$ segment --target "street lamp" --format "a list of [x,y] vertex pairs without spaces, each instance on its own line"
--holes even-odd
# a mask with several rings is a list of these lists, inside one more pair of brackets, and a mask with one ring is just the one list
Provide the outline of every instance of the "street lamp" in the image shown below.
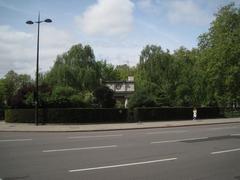
[[34,98],[35,104],[35,122],[37,126],[38,124],[38,108],[39,104],[38,89],[38,83],[39,67],[39,41],[40,27],[40,23],[44,22],[49,23],[53,22],[52,21],[51,19],[46,19],[43,21],[40,20],[40,11],[38,15],[38,20],[33,22],[34,21],[27,21],[26,24],[33,25],[31,24],[37,23],[38,25],[37,43],[37,54],[36,71],[36,81],[35,79],[36,86]]

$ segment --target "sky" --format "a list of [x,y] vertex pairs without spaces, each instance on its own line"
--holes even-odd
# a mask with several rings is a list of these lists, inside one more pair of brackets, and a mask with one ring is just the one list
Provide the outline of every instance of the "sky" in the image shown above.
[[37,24],[29,25],[25,23],[28,20],[36,21],[39,11],[41,16],[41,20],[48,18],[52,19],[53,23],[40,23],[40,72],[47,72],[53,65],[57,56],[69,50],[72,45],[80,43],[84,45],[89,45],[93,48],[96,60],[103,60],[114,65],[127,64],[134,67],[139,61],[139,57],[142,49],[149,44],[159,45],[165,50],[169,49],[172,53],[181,46],[191,49],[197,46],[199,35],[208,31],[210,24],[214,19],[214,14],[223,6],[235,1],[238,7],[240,4],[240,0],[136,0],[36,0],[0,0],[0,79],[11,69],[18,73],[34,75],[36,64],[36,50]]

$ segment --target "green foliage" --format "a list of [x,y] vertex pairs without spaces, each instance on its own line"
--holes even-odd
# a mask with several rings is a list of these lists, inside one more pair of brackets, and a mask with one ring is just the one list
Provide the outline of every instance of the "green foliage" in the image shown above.
[[107,61],[95,61],[95,57],[92,49],[89,45],[85,46],[78,44],[71,47],[69,51],[57,57],[57,58],[53,67],[44,77],[44,81],[49,83],[53,86],[68,86],[79,91],[89,91],[91,92],[99,86],[100,86],[100,79],[105,80],[115,80],[120,79],[118,71],[116,71],[113,65],[105,63]]
[[21,74],[20,75],[11,70],[12,71],[9,71],[1,81],[2,81],[2,91],[4,91],[4,101],[8,102],[7,103],[7,105],[9,105],[12,97],[15,95],[16,95],[17,91],[23,86],[27,84],[33,83],[32,82],[31,77],[29,75]]
[[75,94],[76,93],[76,89],[75,91],[72,87],[64,86],[66,87],[61,86],[57,86],[53,89],[52,93],[52,97],[55,98],[61,97],[66,98],[67,98]]
[[[128,112],[126,109],[98,108],[46,108],[44,109],[39,109],[39,122],[50,123],[81,123],[112,122],[110,123],[117,122],[126,122],[128,114]],[[30,123],[34,123],[34,115],[35,111],[32,107],[32,109],[6,109],[5,112],[5,121],[7,122]]]
[[146,89],[141,89],[143,90],[140,90],[135,93],[130,97],[128,105],[129,108],[132,109],[135,107],[154,107],[156,106],[156,102],[154,97],[150,94],[149,93]]
[[[138,108],[134,109],[134,117],[136,121],[157,121],[176,120],[188,120],[192,119],[193,112],[193,108],[187,107],[164,107],[158,108],[160,107],[154,107],[156,108],[150,107],[152,108]],[[199,119],[214,118],[218,118],[223,117],[221,113],[220,114],[220,109],[215,107],[210,107],[206,108],[197,108],[198,114],[197,118]]]
[[147,87],[149,90],[147,94],[155,98],[155,101],[160,105],[173,105],[174,103],[175,94],[174,89],[176,89],[177,80],[178,76],[178,69],[173,57],[170,55],[169,51],[165,51],[159,46],[152,45],[150,46],[148,45],[142,50],[140,58],[140,64],[138,64],[136,74],[136,87],[141,89]]
[[107,62],[105,61],[97,61],[96,64],[99,77],[100,78],[104,81],[111,80],[116,80],[120,79],[119,73],[116,70],[113,65],[105,63]]
[[240,109],[238,108],[239,109],[227,108],[224,110],[224,116],[228,118],[233,118],[240,117]]
[[5,102],[4,102],[6,98],[5,93],[6,93],[6,89],[5,85],[4,80],[0,79],[0,108],[4,106]]
[[104,108],[113,108],[115,106],[116,102],[116,101],[113,96],[113,90],[112,90],[105,86],[101,86],[97,88],[96,88],[94,92],[93,93],[95,100],[95,101],[98,105],[99,107]]
[[91,105],[93,101],[93,97],[92,93],[88,92],[83,92],[81,93],[75,94],[69,97],[69,100],[72,107],[91,107]]
[[99,76],[96,63],[95,61],[95,57],[92,48],[89,46],[82,46],[81,44],[77,44],[77,45],[72,46],[70,50],[62,55],[58,56],[53,67],[50,72],[46,73],[45,81],[50,83],[51,85],[64,86],[69,86],[73,88],[81,91],[84,90],[93,90],[99,83]]
[[117,65],[115,69],[119,75],[119,79],[122,80],[127,80],[128,76],[134,76],[135,72],[135,68],[133,67],[131,67],[126,64],[122,65]]
[[78,93],[78,91],[68,86],[57,86],[52,90],[51,94],[47,100],[47,106],[54,107],[86,107],[88,102],[84,101],[84,100],[81,94]]
[[[18,122],[19,123],[34,123],[34,117],[35,113],[34,109],[6,109],[5,112],[5,121],[7,122],[14,123]],[[42,119],[41,117],[40,120]],[[39,112],[41,112],[40,110]]]
[[240,82],[240,50],[239,46],[240,42],[240,8],[237,8],[233,3],[223,7],[222,7],[216,15],[216,19],[212,22],[209,31],[199,36],[199,40],[198,49],[188,50],[182,46],[171,55],[168,50],[164,51],[160,46],[148,45],[142,50],[139,63],[135,73],[136,89],[141,89],[148,88],[148,92],[159,106],[183,106],[187,107],[198,106],[230,106],[240,104],[240,90],[239,86]]
[[[173,55],[175,60],[175,62],[178,68],[177,73],[177,77],[176,92],[175,90],[176,95],[175,99],[176,103],[177,106],[181,106],[190,107],[195,105],[199,103],[198,102],[196,95],[197,95],[194,88],[196,87],[198,81],[197,81],[199,70],[198,72],[197,63],[197,59],[198,51],[194,49],[190,51],[183,47],[180,47],[179,49],[175,51]],[[199,93],[198,96],[200,95]]]
[[216,19],[212,22],[210,27],[209,32],[205,33],[199,37],[200,59],[201,64],[200,69],[201,68],[204,75],[204,81],[206,81],[206,85],[205,87],[207,91],[206,102],[209,104],[216,103],[221,106],[239,103],[240,99],[240,91],[239,87],[240,81],[240,58],[239,60],[240,51],[239,47],[240,41],[240,9],[235,7],[236,6],[232,3],[224,7],[222,7],[216,15]]

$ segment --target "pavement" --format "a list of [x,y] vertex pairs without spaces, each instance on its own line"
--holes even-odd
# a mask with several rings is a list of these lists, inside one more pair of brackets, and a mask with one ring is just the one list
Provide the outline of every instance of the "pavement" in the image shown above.
[[215,119],[193,120],[164,121],[158,122],[148,122],[126,123],[121,123],[99,124],[49,124],[41,125],[41,124],[37,126],[35,124],[25,123],[7,123],[3,121],[0,121],[0,132],[55,132],[80,132],[97,131],[101,131],[124,130],[137,129],[160,128],[178,127],[187,126],[195,126],[206,125],[223,124],[236,123],[240,123],[240,118],[223,118],[219,119]]
[[[157,128],[125,130],[82,132],[0,132],[0,180],[41,180],[45,179],[58,180],[123,180],[212,180],[240,180],[240,124],[236,123],[237,119],[216,120],[207,120],[193,122],[189,121],[184,123],[205,123],[205,126],[192,126],[161,128]],[[170,122],[164,125],[183,125],[184,120],[180,122]],[[142,123],[140,124],[132,123],[132,125],[144,127],[146,125],[157,125],[150,123]],[[221,123],[227,122],[229,124],[216,124],[216,122]],[[48,127],[48,125],[44,126],[39,126],[36,128]],[[206,122],[215,124],[207,125]]]

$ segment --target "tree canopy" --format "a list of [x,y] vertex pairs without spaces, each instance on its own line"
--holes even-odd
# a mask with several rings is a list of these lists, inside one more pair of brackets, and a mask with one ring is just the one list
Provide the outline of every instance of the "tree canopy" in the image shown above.
[[229,4],[229,5],[222,7],[216,15],[215,14],[216,19],[212,22],[208,32],[204,33],[199,37],[200,61],[202,71],[204,70],[205,74],[206,88],[208,92],[206,102],[207,100],[210,104],[215,103],[219,105],[236,104],[240,99],[240,87],[239,89],[240,81],[240,8],[235,7],[234,3]]

